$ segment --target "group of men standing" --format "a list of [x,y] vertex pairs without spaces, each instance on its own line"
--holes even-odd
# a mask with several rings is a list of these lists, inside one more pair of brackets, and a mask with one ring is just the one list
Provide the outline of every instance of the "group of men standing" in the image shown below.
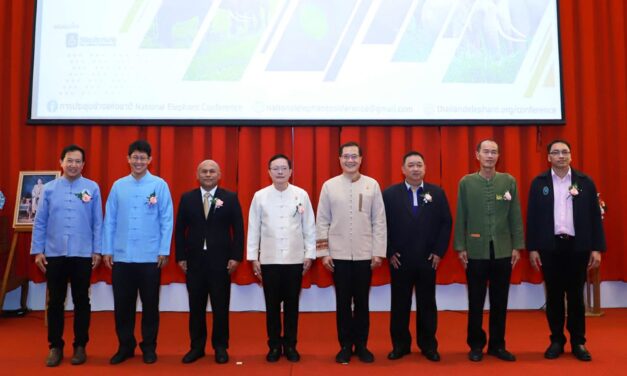
[[[406,179],[382,192],[377,181],[360,173],[363,152],[358,144],[350,141],[339,148],[339,162],[343,173],[323,183],[315,216],[307,191],[288,183],[292,173],[291,159],[281,153],[270,158],[267,169],[273,184],[256,192],[250,206],[246,254],[255,276],[262,282],[266,304],[267,362],[276,362],[283,356],[292,363],[301,360],[297,347],[298,309],[302,278],[317,257],[332,274],[336,295],[336,325],[340,350],[334,360],[347,364],[353,355],[366,364],[375,360],[367,346],[369,330],[369,291],[373,272],[387,256],[391,273],[391,308],[390,331],[393,347],[387,359],[399,359],[411,352],[409,321],[413,290],[417,299],[416,342],[423,356],[431,361],[440,361],[437,338],[436,270],[447,249],[453,224],[445,191],[424,181],[426,166],[424,156],[413,150],[404,156],[401,169]],[[152,158],[150,144],[140,140],[129,145],[128,158],[131,174],[116,181],[108,197],[104,219],[98,184],[81,176],[86,153],[74,144],[61,151],[62,178],[46,184],[34,225],[31,251],[39,268],[46,273],[50,294],[48,306],[48,366],[56,366],[63,360],[63,312],[68,280],[72,287],[75,314],[72,365],[85,363],[90,311],[89,290],[91,271],[102,261],[112,272],[116,332],[120,347],[109,363],[118,364],[133,356],[137,344],[134,334],[137,293],[142,301],[141,348],[144,363],[155,363],[159,314],[160,269],[168,262],[173,224],[172,201],[166,181],[147,171]],[[598,267],[605,244],[595,185],[589,177],[570,168],[570,144],[560,139],[547,145],[551,169],[534,179],[529,194],[527,245],[533,267],[544,272],[547,294],[547,317],[552,336],[544,357],[554,359],[564,352],[565,295],[568,299],[567,325],[573,354],[580,360],[592,359],[585,346],[583,289],[587,268]],[[467,341],[470,361],[481,361],[486,344],[488,354],[509,362],[516,359],[505,347],[505,325],[510,276],[525,244],[517,183],[511,175],[495,171],[500,149],[494,140],[482,140],[476,148],[479,172],[464,176],[459,184],[453,247],[466,271],[469,305]],[[204,356],[207,338],[206,307],[209,298],[213,312],[212,345],[217,363],[228,363],[230,277],[243,259],[244,233],[242,210],[236,193],[217,187],[222,173],[216,161],[208,160],[199,163],[196,174],[200,187],[184,194],[179,203],[175,232],[176,261],[186,276],[189,304],[190,349],[181,360],[189,364]],[[482,327],[483,309],[489,284],[490,308],[489,341]]]

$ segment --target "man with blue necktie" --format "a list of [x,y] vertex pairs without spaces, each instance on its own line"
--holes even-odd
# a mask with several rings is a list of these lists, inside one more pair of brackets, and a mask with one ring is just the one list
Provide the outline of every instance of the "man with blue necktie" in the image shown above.
[[388,359],[393,360],[399,359],[411,352],[411,337],[409,325],[412,297],[412,292],[415,288],[417,314],[416,319],[416,334],[418,346],[426,359],[436,362],[440,360],[436,336],[437,324],[436,285],[436,270],[448,247],[452,224],[451,214],[445,193],[440,187],[424,182],[426,168],[424,158],[419,152],[410,151],[403,158],[402,172],[405,176],[405,181],[387,188],[383,193],[388,230],[387,255],[389,260],[391,276],[391,308],[390,327],[393,349],[388,355]]

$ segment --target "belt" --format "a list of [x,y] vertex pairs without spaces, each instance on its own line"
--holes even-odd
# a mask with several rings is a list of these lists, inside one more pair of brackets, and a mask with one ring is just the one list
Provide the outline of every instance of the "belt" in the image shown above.
[[568,234],[556,234],[555,237],[562,240],[571,240],[575,237]]

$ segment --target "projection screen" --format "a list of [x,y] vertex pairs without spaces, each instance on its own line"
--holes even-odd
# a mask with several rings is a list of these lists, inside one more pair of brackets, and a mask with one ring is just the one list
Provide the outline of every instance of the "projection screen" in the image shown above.
[[36,12],[29,123],[115,123],[138,122],[173,124],[371,124],[564,123],[557,0],[37,0]]

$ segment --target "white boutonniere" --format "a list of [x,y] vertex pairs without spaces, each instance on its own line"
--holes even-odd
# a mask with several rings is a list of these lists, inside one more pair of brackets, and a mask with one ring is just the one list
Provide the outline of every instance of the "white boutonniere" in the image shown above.
[[433,199],[429,192],[427,192],[423,194],[422,193],[421,198],[424,204],[430,203],[434,200]]
[[156,193],[154,190],[147,198],[147,202],[148,206],[152,206],[156,205],[158,201],[157,198]]
[[87,189],[85,189],[79,193],[76,193],[75,196],[79,198],[83,203],[88,203],[91,201],[92,197],[90,193]]
[[569,194],[573,197],[578,196],[580,192],[580,188],[579,188],[578,184],[575,183],[569,187]]

